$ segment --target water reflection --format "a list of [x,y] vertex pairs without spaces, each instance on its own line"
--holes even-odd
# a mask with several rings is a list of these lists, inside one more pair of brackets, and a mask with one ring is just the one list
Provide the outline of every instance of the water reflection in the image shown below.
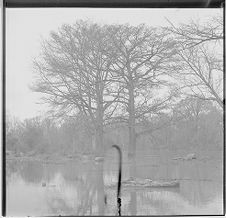
[[[117,214],[116,189],[108,186],[117,181],[117,163],[103,165],[103,163],[95,163],[91,160],[84,163],[77,161],[72,161],[62,164],[47,164],[38,162],[18,161],[7,161],[7,216],[46,216],[51,215],[56,216],[60,215],[64,216],[73,215],[81,216],[100,215],[111,215],[115,216]],[[207,165],[198,161],[177,163],[173,162],[166,167],[162,163],[137,166],[137,176],[140,178],[148,178],[161,180],[176,179],[180,180],[180,188],[158,189],[122,189],[122,215],[163,215],[210,214],[222,214],[223,208],[222,186],[221,177],[216,177],[219,179],[212,179],[213,173],[209,170],[203,170]],[[107,195],[107,204],[104,203],[104,196]],[[123,166],[124,171],[129,167]]]

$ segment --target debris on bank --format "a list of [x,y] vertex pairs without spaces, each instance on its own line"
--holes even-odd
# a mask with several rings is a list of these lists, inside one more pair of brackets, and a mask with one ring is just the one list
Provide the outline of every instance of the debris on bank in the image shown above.
[[[129,180],[122,181],[122,187],[125,188],[176,188],[180,186],[180,185],[179,181],[174,180],[172,181],[154,181],[150,179],[135,179],[137,180],[127,179]],[[116,185],[117,184],[112,184],[108,187],[115,187]]]
[[190,160],[197,159],[196,155],[193,153],[191,154],[189,154],[183,157],[178,157],[172,159],[174,160],[181,160],[186,161]]

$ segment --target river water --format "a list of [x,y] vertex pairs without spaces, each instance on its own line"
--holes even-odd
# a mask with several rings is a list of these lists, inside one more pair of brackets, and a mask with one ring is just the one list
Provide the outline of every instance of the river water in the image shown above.
[[[7,160],[6,181],[6,210],[7,216],[46,216],[89,215],[117,215],[116,187],[109,186],[117,181],[117,171],[118,165],[116,158],[106,158],[103,164],[88,160],[84,161],[78,160],[73,160],[62,163],[49,163],[37,161],[13,160]],[[138,158],[136,170],[138,178],[148,178],[154,180],[161,181],[178,180],[180,183],[180,187],[174,188],[142,188],[136,189],[132,188],[122,189],[122,199],[121,214],[126,215],[214,215],[223,213],[223,179],[222,161],[212,163],[209,159],[184,161],[179,160],[169,161],[156,161],[154,156],[143,156],[142,158]],[[123,165],[123,180],[128,178],[128,173],[129,165],[125,162]],[[106,205],[104,202],[104,194],[106,197]]]

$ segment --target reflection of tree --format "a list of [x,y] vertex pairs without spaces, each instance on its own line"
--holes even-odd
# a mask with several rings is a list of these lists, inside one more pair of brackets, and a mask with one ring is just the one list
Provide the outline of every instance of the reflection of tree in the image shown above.
[[79,182],[77,181],[83,182],[83,180],[76,169],[78,168],[76,166],[75,168],[73,167],[68,166],[63,168],[62,168],[60,172],[61,172],[62,176],[63,176],[67,183],[73,184],[75,182]]
[[95,169],[92,167],[90,163],[86,165],[80,173],[82,180],[77,187],[79,199],[79,203],[77,211],[77,214],[82,215],[94,215],[92,214],[93,210],[93,204],[95,204],[94,199],[95,194],[96,196],[96,185],[95,178],[100,178],[96,173]]
[[44,164],[42,165],[43,171],[43,180],[47,182],[48,184],[50,180],[54,178],[58,170],[59,169],[55,166],[57,165],[48,164]]
[[21,162],[22,165],[20,169],[20,174],[24,181],[31,183],[36,183],[36,184],[41,182],[43,178],[44,173],[43,175],[44,170],[42,165],[38,163],[32,162]]
[[7,184],[13,174],[18,172],[20,168],[20,166],[18,162],[19,161],[6,161],[6,180]]
[[104,190],[103,173],[103,164],[102,162],[98,164],[96,170],[96,177],[95,181],[97,193],[97,198],[98,210],[98,214],[100,215],[104,215]]
[[48,205],[50,210],[50,213],[54,215],[67,215],[74,216],[89,215],[87,214],[92,215],[92,211],[93,199],[95,192],[92,186],[89,186],[89,185],[86,181],[82,182],[78,181],[71,185],[67,184],[67,186],[64,186],[57,191],[52,189],[49,193],[48,201]]
[[178,194],[173,192],[167,191],[153,191],[149,192],[142,192],[140,196],[142,200],[142,204],[143,203],[146,205],[150,205],[154,208],[155,214],[160,215],[167,215],[180,214],[184,214],[186,208],[190,206],[189,203]]
[[[81,215],[93,215],[92,213],[93,199],[95,195],[95,189],[94,191],[93,187],[87,187],[83,189],[83,194],[81,199],[80,204],[78,207],[78,214]],[[104,215],[103,213],[102,215]]]
[[[102,172],[96,168],[97,167],[90,162],[85,163],[87,164],[82,164],[78,162],[74,162],[63,166],[60,171],[60,176],[61,180],[57,182],[60,188],[58,191],[50,192],[49,202],[48,203],[52,214],[57,215],[61,214],[62,215],[75,215],[77,216],[98,214],[104,215],[104,212],[102,210],[102,206],[98,200],[102,196],[102,192],[98,188],[100,183],[98,173]],[[98,211],[94,210],[97,206]],[[63,177],[63,181],[62,179],[61,175]]]
[[18,171],[18,162],[16,161],[7,161],[6,164],[6,170],[8,175],[9,175]]
[[183,163],[183,167],[185,174],[184,173],[184,178],[189,178],[189,180],[185,181],[183,181],[184,185],[184,187],[185,188],[181,189],[181,195],[183,196],[190,201],[190,203],[194,205],[195,206],[199,206],[199,204],[205,199],[202,199],[203,185],[205,182],[200,181],[203,179],[201,167],[200,162],[195,161],[193,162],[188,162]]
[[49,201],[47,201],[48,207],[50,211],[51,214],[56,215],[73,215],[74,213],[75,212],[73,207],[68,206],[64,199],[63,199],[59,197],[55,197],[57,198],[53,198]]
[[60,172],[66,181],[67,182],[71,182],[73,185],[73,182],[79,181],[83,182],[89,180],[90,174],[87,172],[94,170],[93,162],[88,162],[85,164],[80,163],[82,162],[74,161],[70,161],[72,162],[69,162],[65,165],[64,165],[60,168]]
[[132,216],[136,216],[137,214],[137,195],[136,191],[132,191],[131,193],[130,206],[130,211]]

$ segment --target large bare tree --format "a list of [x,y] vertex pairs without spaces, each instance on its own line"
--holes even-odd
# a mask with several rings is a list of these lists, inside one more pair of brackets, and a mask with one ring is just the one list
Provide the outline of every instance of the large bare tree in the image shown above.
[[87,115],[91,119],[95,132],[95,142],[97,155],[103,155],[104,150],[103,143],[103,133],[104,125],[108,118],[114,113],[115,105],[113,106],[117,98],[116,94],[113,98],[111,94],[115,89],[110,78],[110,71],[111,67],[114,62],[114,53],[110,45],[107,40],[107,27],[102,27],[88,22],[80,21],[73,25],[64,25],[56,32],[52,32],[49,39],[43,41],[42,46],[42,56],[34,61],[37,78],[33,87],[35,91],[43,93],[45,102],[50,103],[57,115],[61,116],[65,114],[68,115],[73,115],[79,111]]
[[119,119],[127,123],[129,132],[129,157],[131,161],[131,168],[130,175],[133,179],[135,176],[135,164],[136,142],[138,134],[136,126],[145,116],[150,116],[150,114],[155,114],[167,108],[167,105],[175,93],[172,92],[167,95],[157,93],[164,87],[167,91],[170,85],[167,75],[169,71],[170,63],[176,50],[175,47],[176,43],[172,40],[166,32],[155,28],[151,28],[144,25],[135,26],[123,25],[119,25],[117,26],[112,26],[110,40],[113,46],[116,50],[117,61],[112,66],[113,77],[119,82],[120,89],[118,102],[122,105],[123,116],[119,116]]
[[167,28],[173,35],[177,41],[179,46],[178,55],[181,62],[174,71],[177,72],[177,78],[183,85],[186,91],[185,92],[189,94],[204,100],[208,100],[215,101],[222,109],[223,107],[223,40],[224,36],[223,31],[223,16],[219,14],[206,21],[208,22],[201,23],[198,21],[192,21],[187,24],[182,24],[178,27],[169,21],[172,27]]

